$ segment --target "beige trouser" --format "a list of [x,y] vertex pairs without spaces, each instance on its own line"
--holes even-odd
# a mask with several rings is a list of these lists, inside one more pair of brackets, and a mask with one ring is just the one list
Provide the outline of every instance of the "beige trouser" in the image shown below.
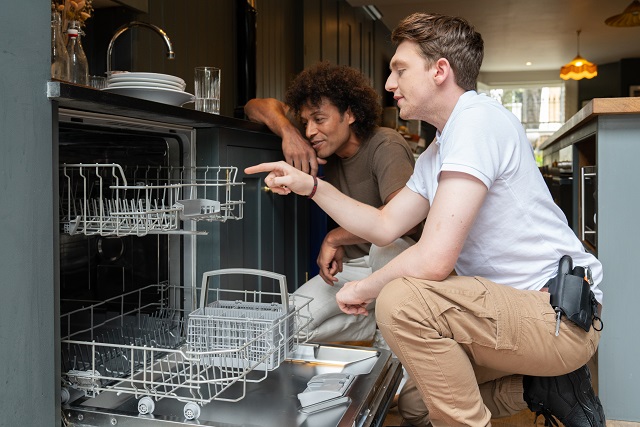
[[406,420],[417,426],[427,426],[430,420],[434,426],[488,426],[491,418],[510,415],[526,407],[523,397],[522,375],[553,376],[565,374],[585,365],[595,352],[601,334],[592,328],[588,333],[563,318],[559,336],[555,336],[555,313],[549,302],[549,293],[534,291],[523,291],[494,283],[482,278],[452,276],[441,282],[406,278],[396,279],[384,287],[376,302],[376,319],[384,339],[407,370],[411,379],[402,390],[399,405],[400,412]]
[[336,274],[338,281],[332,286],[325,283],[321,276],[314,276],[294,292],[295,295],[303,295],[314,299],[309,303],[309,310],[313,319],[307,330],[302,331],[299,338],[317,342],[346,342],[369,341],[373,339],[376,330],[375,315],[375,302],[368,307],[370,312],[368,316],[360,315],[356,316],[343,313],[336,302],[336,294],[347,282],[361,280],[367,277],[387,263],[415,242],[408,237],[402,237],[383,247],[372,245],[368,256],[354,259],[344,263],[342,272]]

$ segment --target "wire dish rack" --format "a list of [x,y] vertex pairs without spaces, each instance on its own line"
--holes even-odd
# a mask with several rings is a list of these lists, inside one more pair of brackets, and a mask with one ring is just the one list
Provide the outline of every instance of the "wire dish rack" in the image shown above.
[[178,233],[185,234],[198,233],[180,228],[181,221],[226,221],[230,219],[243,219],[243,182],[236,182],[237,167],[195,167],[139,166],[132,168],[125,168],[115,163],[82,164],[62,164],[61,169],[61,186],[60,215],[63,231],[69,234],[116,236]]
[[[71,397],[70,389],[79,391],[87,397],[95,397],[105,392],[134,395],[138,402],[139,414],[152,414],[156,401],[167,398],[185,402],[184,415],[187,420],[198,419],[201,406],[214,400],[235,402],[245,398],[247,382],[259,382],[267,378],[268,372],[277,368],[298,345],[297,337],[312,322],[308,307],[311,298],[287,294],[285,276],[261,270],[241,269],[227,269],[204,273],[200,307],[189,314],[186,329],[184,313],[166,307],[179,290],[165,283],[144,288],[62,315],[62,327],[77,322],[73,319],[90,319],[91,326],[71,333],[69,328],[62,340],[63,364],[62,368],[63,404]],[[231,292],[239,297],[233,301],[217,300],[205,306],[209,278],[225,274],[250,274],[279,280],[281,293],[222,289],[212,290],[217,296]],[[160,296],[158,304],[145,304],[143,295],[154,291]],[[140,300],[138,307],[130,309],[124,300]],[[277,299],[282,299],[279,303],[262,301]],[[122,307],[114,312],[113,305]]]

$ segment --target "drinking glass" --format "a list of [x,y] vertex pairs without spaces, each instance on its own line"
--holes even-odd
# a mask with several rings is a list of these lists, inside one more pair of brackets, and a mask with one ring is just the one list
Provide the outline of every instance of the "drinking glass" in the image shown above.
[[89,86],[90,86],[96,89],[103,89],[107,87],[107,81],[106,77],[102,76],[98,76],[92,75],[90,76],[89,77]]
[[220,114],[220,75],[221,71],[220,68],[204,66],[202,67],[195,67],[195,74],[194,83],[195,89],[195,110],[216,114]]

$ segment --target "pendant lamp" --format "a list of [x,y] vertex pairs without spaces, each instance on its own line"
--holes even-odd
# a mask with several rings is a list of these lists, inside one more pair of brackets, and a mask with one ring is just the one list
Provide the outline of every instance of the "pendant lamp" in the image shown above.
[[640,25],[640,1],[636,0],[633,0],[631,4],[620,14],[610,17],[605,20],[605,24],[610,26],[617,27],[631,27]]
[[580,29],[577,32],[577,44],[578,48],[577,50],[578,54],[572,61],[562,67],[560,73],[560,77],[564,80],[580,80],[584,78],[590,79],[597,76],[597,66],[579,55],[579,45]]

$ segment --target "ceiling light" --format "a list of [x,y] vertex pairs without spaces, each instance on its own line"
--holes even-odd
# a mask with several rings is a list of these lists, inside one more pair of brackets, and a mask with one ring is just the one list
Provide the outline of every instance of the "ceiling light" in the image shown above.
[[620,14],[610,17],[605,20],[605,24],[610,26],[617,27],[631,27],[640,25],[640,1],[636,0],[633,0],[631,4]]
[[531,66],[532,64],[532,62],[528,61],[524,64],[527,66]]
[[577,50],[578,54],[572,61],[561,68],[560,76],[563,80],[567,80],[571,79],[576,80],[580,80],[584,78],[590,79],[597,76],[597,66],[579,55],[579,43],[580,29],[577,32],[577,44],[578,48]]
[[375,5],[363,5],[362,7],[365,11],[371,18],[374,21],[382,19],[382,15]]

